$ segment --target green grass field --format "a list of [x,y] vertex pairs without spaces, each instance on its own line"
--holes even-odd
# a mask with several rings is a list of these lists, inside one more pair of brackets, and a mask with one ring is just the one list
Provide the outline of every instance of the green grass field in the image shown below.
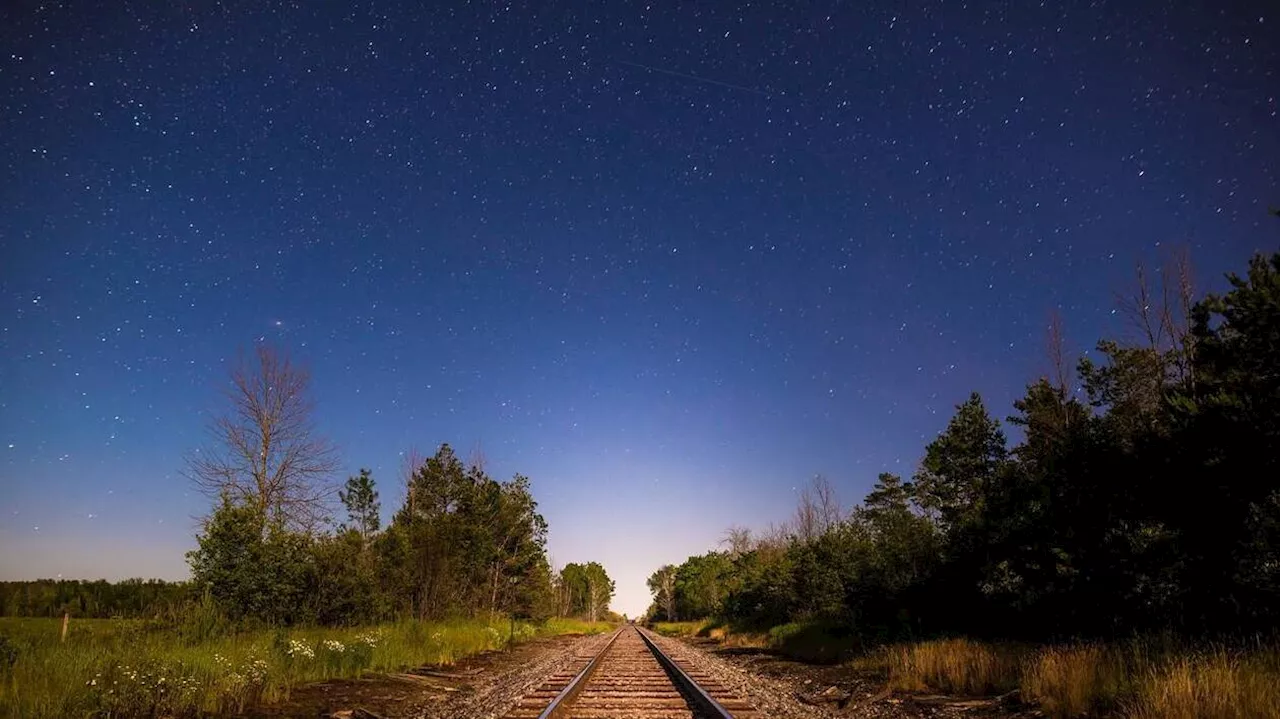
[[[138,620],[72,620],[66,641],[60,641],[60,619],[0,618],[0,717],[95,717],[184,716],[237,712],[254,703],[285,699],[293,687],[307,682],[335,678],[353,678],[369,672],[390,672],[427,664],[448,664],[477,652],[505,647],[512,629],[508,621],[459,620],[431,623],[412,621],[353,629],[308,628],[255,631],[198,639],[163,626]],[[518,642],[538,636],[606,631],[610,624],[553,619],[541,625],[517,622],[513,638]]]

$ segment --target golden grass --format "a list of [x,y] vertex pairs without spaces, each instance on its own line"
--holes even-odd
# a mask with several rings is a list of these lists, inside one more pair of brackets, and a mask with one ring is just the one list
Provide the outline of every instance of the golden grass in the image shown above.
[[1084,716],[1115,708],[1119,698],[1132,689],[1132,674],[1130,667],[1138,656],[1119,648],[1096,644],[1070,645],[1045,647],[1032,654],[1024,661],[1019,682],[1022,696],[1026,699],[1038,702],[1047,714],[1053,717],[1071,717]]
[[1176,658],[1147,668],[1139,675],[1134,697],[1127,703],[1126,715],[1132,719],[1242,719],[1258,717],[1280,717],[1280,652],[1274,649],[1245,653],[1235,653],[1219,649]]
[[[1056,719],[1076,719],[1084,717],[1117,717],[1125,719],[1243,719],[1280,718],[1280,643],[1256,642],[1252,647],[1231,649],[1218,645],[1187,646],[1169,637],[1156,636],[1115,643],[1075,643],[1036,647],[1024,644],[983,642],[966,639],[947,639],[887,646],[852,660],[848,665],[884,676],[890,689],[909,692],[935,692],[972,696],[989,696],[1019,690],[1023,701],[1039,706],[1046,716]],[[793,644],[840,644],[849,638],[824,634],[819,624],[795,623],[776,627],[765,633],[707,621],[656,624],[654,629],[669,636],[707,636],[731,647],[767,647],[789,654]]]
[[984,695],[1004,692],[1016,687],[1023,650],[1011,646],[987,644],[964,639],[944,639],[912,644],[892,646],[882,650],[879,660],[888,673],[889,686],[893,689],[907,691],[936,691],[968,695]]
[[986,643],[962,639],[948,639],[887,647],[850,663],[856,668],[876,671],[886,676],[889,688],[911,692],[937,692],[978,696],[999,694],[1018,688],[1024,701],[1038,704],[1047,716],[1059,719],[1082,717],[1124,717],[1128,719],[1247,719],[1280,716],[1280,647],[1259,646],[1248,650],[1230,650],[1219,647],[1192,649],[1167,646],[1151,639],[1112,644],[1084,643],[1033,648],[1022,645]]

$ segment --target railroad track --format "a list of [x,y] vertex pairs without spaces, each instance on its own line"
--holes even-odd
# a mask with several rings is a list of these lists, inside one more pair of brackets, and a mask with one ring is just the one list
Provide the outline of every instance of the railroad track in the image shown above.
[[578,656],[568,669],[552,676],[536,690],[526,695],[505,715],[505,719],[621,719],[764,719],[762,715],[748,703],[734,696],[725,686],[679,659],[666,655],[641,628],[629,624],[615,632],[602,650],[593,656]]

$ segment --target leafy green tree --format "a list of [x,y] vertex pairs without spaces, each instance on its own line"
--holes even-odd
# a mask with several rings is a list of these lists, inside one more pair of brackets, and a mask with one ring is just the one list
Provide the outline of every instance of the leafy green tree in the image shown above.
[[1193,494],[1172,493],[1166,498],[1167,520],[1178,530],[1187,566],[1188,618],[1195,623],[1214,625],[1227,621],[1266,626],[1268,614],[1280,609],[1280,593],[1273,579],[1278,556],[1274,540],[1280,485],[1280,255],[1252,257],[1246,276],[1228,275],[1231,290],[1221,295],[1209,295],[1193,309],[1192,332],[1196,345],[1195,383],[1176,392],[1170,401],[1176,410],[1177,434],[1165,449],[1166,462],[1196,473],[1198,491]]
[[496,611],[503,605],[531,606],[535,598],[524,591],[539,583],[546,568],[545,547],[547,528],[545,520],[537,511],[537,505],[532,496],[529,478],[516,474],[510,482],[500,484],[489,480],[483,484],[484,498],[482,522],[487,529],[490,542],[488,557],[490,591],[489,604],[491,612]]
[[472,483],[467,470],[449,445],[445,444],[415,471],[409,482],[405,504],[396,515],[392,526],[398,542],[390,557],[402,562],[394,569],[403,579],[402,599],[413,614],[423,619],[444,616],[457,611],[467,602],[465,573],[469,570],[461,555],[464,544],[473,530],[459,514]]
[[583,616],[586,612],[587,601],[586,597],[587,589],[587,582],[585,572],[585,565],[574,563],[568,563],[558,573],[556,580],[558,597],[557,606],[558,616],[571,617]]
[[782,624],[795,618],[794,610],[798,604],[791,557],[786,547],[770,543],[763,543],[735,560],[736,588],[724,599],[722,611],[729,617],[763,625]]
[[310,597],[311,613],[319,623],[327,625],[354,625],[379,621],[390,614],[385,595],[380,589],[377,557],[369,551],[366,541],[356,529],[347,529],[334,535],[317,538],[312,548],[316,572],[316,581]]
[[446,443],[411,474],[405,505],[395,514],[392,523],[375,544],[382,561],[382,577],[402,608],[422,618],[486,611],[492,615],[501,611],[536,614],[549,610],[551,583],[545,552],[547,524],[537,510],[528,478],[518,475],[506,483],[493,480],[477,465],[466,466]]
[[567,599],[564,613],[568,616],[576,616],[595,621],[607,612],[609,603],[615,591],[615,584],[601,565],[596,562],[589,562],[584,564],[574,563],[567,564],[560,572],[561,587]]
[[679,621],[676,606],[676,579],[677,567],[669,564],[661,567],[652,574],[647,580],[647,585],[654,597],[655,604],[661,609],[663,619],[670,621]]
[[1086,425],[1091,418],[1088,409],[1075,398],[1068,397],[1065,388],[1053,385],[1044,377],[1027,387],[1026,394],[1014,402],[1015,415],[1008,418],[1009,423],[1023,428],[1025,440],[1012,451],[1018,462],[1041,473],[1049,473],[1072,451],[1074,438],[1087,429]]
[[1155,432],[1164,430],[1167,416],[1164,401],[1168,388],[1168,357],[1152,347],[1126,346],[1111,340],[1103,340],[1096,347],[1103,360],[1100,364],[1087,357],[1081,359],[1078,368],[1087,396],[1094,407],[1105,410],[1103,421],[1108,432],[1127,450],[1133,450],[1138,442]]
[[508,609],[514,616],[538,621],[542,621],[556,615],[555,594],[551,569],[547,558],[543,555],[538,557],[530,567],[517,578],[512,588],[512,597]]
[[846,596],[844,580],[854,573],[850,571],[850,560],[855,559],[848,551],[847,532],[844,528],[833,526],[810,541],[793,543],[788,549],[788,563],[791,569],[791,582],[795,599],[790,611],[792,615],[803,618],[840,616]]
[[586,563],[584,572],[586,581],[587,615],[590,621],[596,621],[607,613],[610,601],[614,595],[616,588],[615,583],[599,563],[594,561]]
[[1185,263],[1175,269],[1176,288],[1155,298],[1142,284],[1128,310],[1139,332],[1137,342],[1101,341],[1098,355],[1081,360],[1077,370],[1087,403],[1070,394],[1058,343],[1056,379],[1031,382],[1008,421],[1022,432],[1019,444],[1007,451],[1003,434],[976,394],[960,405],[945,430],[928,446],[912,483],[885,473],[847,519],[827,519],[815,494],[802,495],[790,532],[739,547],[729,554],[698,555],[651,575],[650,588],[660,598],[665,576],[674,575],[674,610],[656,602],[649,615],[718,616],[767,625],[812,618],[841,621],[865,635],[885,639],[929,633],[965,633],[1039,640],[1127,636],[1134,632],[1172,629],[1192,635],[1247,636],[1271,629],[1280,607],[1280,254],[1252,259],[1246,277],[1229,276],[1230,291],[1193,302]]
[[172,582],[155,579],[132,578],[117,582],[53,579],[0,582],[0,616],[60,617],[65,611],[75,617],[108,618],[161,618],[174,615],[185,604],[195,599],[190,582]]
[[363,539],[367,539],[380,529],[380,505],[375,483],[369,470],[362,468],[357,476],[349,477],[343,490],[339,490],[339,498],[348,514],[348,526],[356,530]]
[[926,447],[924,458],[913,482],[914,497],[921,508],[947,533],[976,519],[983,510],[983,505],[995,484],[1007,458],[1005,439],[997,421],[991,418],[977,393],[973,393],[968,400],[958,406],[956,414],[942,433]]
[[728,589],[729,577],[732,570],[732,563],[726,554],[716,552],[710,552],[704,555],[690,557],[675,570],[674,592],[677,616],[694,617],[708,617],[718,614]]
[[198,548],[187,554],[193,582],[198,591],[207,591],[232,618],[253,618],[271,623],[288,624],[307,620],[307,599],[314,585],[315,569],[307,535],[291,532],[266,517],[260,507],[254,504],[236,504],[226,497],[205,523],[197,539]]
[[892,473],[881,473],[862,505],[853,512],[854,525],[864,528],[866,539],[874,549],[868,569],[874,580],[875,591],[890,595],[896,595],[928,577],[940,559],[940,541],[935,527],[923,516],[913,510],[912,495],[913,487]]

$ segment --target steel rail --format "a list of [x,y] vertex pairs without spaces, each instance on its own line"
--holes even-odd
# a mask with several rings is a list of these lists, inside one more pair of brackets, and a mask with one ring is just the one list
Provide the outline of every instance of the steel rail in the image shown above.
[[637,631],[650,650],[667,671],[678,687],[687,690],[686,697],[691,703],[696,704],[698,711],[708,719],[733,719],[732,714],[709,694],[695,681],[672,659],[662,651],[648,635],[648,631],[637,626]]
[[625,626],[615,632],[601,651],[596,654],[591,660],[570,682],[564,689],[560,691],[542,712],[538,715],[538,719],[551,719],[564,716],[566,711],[570,708],[573,700],[587,683],[599,665],[602,659],[608,652],[621,634],[626,630]]

